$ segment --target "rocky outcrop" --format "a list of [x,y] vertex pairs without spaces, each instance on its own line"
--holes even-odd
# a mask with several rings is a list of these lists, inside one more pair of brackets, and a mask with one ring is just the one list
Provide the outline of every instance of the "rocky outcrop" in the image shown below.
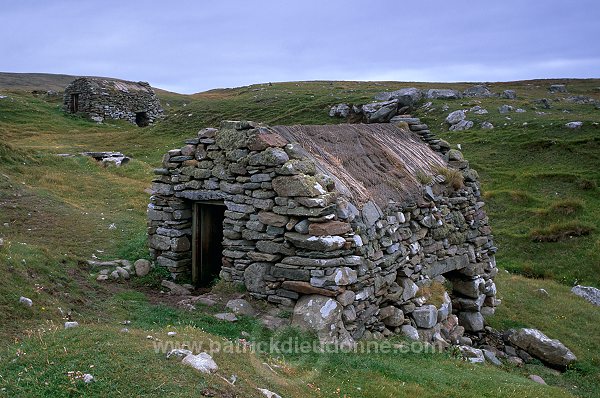
[[464,97],[468,97],[485,98],[494,96],[494,95],[489,89],[489,88],[483,85],[477,85],[470,87],[463,91],[463,95]]
[[577,360],[576,356],[558,340],[551,339],[537,329],[519,329],[511,333],[508,339],[511,343],[544,362],[554,366],[565,367]]
[[423,98],[423,94],[422,90],[415,88],[402,88],[402,89],[390,92],[383,92],[378,94],[374,97],[376,100],[383,101],[397,100],[399,107],[406,107],[413,108]]
[[593,305],[600,306],[600,289],[594,287],[578,285],[571,288],[571,292],[576,295],[583,298],[593,304]]

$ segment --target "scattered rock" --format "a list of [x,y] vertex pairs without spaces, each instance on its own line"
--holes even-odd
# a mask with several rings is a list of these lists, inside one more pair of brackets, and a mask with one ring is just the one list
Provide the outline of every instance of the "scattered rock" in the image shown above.
[[0,238],[0,251],[4,246],[4,239],[2,238]]
[[487,109],[485,109],[480,106],[475,106],[470,109],[471,113],[472,112],[479,115],[487,114],[489,113]]
[[533,381],[540,384],[545,385],[546,385],[546,383],[543,378],[538,375],[529,375],[528,378]]
[[446,123],[451,124],[449,125],[454,125],[462,121],[466,118],[466,111],[464,110],[458,110],[451,112],[445,119]]
[[565,127],[572,129],[577,129],[582,127],[583,126],[583,122],[579,121],[572,121],[574,122],[569,122],[565,124]]
[[499,113],[504,114],[511,112],[514,110],[514,107],[504,104],[506,105],[503,105],[498,108],[499,112]]
[[600,306],[600,289],[593,287],[579,285],[572,287],[571,292],[576,295],[583,298],[593,304],[593,305]]
[[524,113],[527,111],[521,108],[518,108],[514,111],[517,113]]
[[458,347],[461,353],[466,359],[467,360],[472,363],[484,363],[485,359],[483,351],[469,346],[462,345]]
[[490,97],[494,95],[486,86],[482,85],[475,85],[463,91],[463,95],[466,97],[474,97],[483,98]]
[[190,291],[182,286],[179,285],[174,282],[166,280],[161,281],[161,286],[168,288],[170,290],[170,294],[175,295],[190,295],[191,293]]
[[32,300],[26,297],[22,296],[19,298],[19,302],[24,305],[30,307],[32,307],[33,302],[32,301]]
[[185,349],[172,349],[167,353],[166,358],[168,359],[172,357],[180,358],[184,358],[187,356],[192,354],[192,351]]
[[96,279],[96,280],[100,282],[102,281],[106,281],[110,279],[109,275],[105,274],[99,274]]
[[549,294],[545,289],[541,288],[539,289],[537,289],[536,292],[538,294],[545,297],[549,297]]
[[203,373],[213,373],[217,371],[218,367],[216,363],[213,359],[208,353],[203,352],[197,355],[189,354],[182,360],[182,364],[189,366]]
[[391,118],[395,116],[398,110],[398,100],[392,100],[388,101],[380,102],[375,102],[363,105],[362,106],[362,112],[365,116],[367,123],[382,123],[389,122]]
[[576,361],[576,356],[558,340],[549,338],[539,330],[523,328],[515,331],[509,337],[509,341],[516,346],[522,349],[531,355],[551,365],[558,366],[566,366]]
[[232,299],[227,302],[226,308],[230,309],[234,314],[239,315],[254,316],[256,313],[256,311],[248,301],[243,299]]
[[351,109],[349,105],[347,104],[342,103],[332,106],[329,112],[329,116],[332,117],[340,117],[345,118],[349,116]]
[[118,266],[115,270],[120,278],[127,279],[125,280],[130,279],[130,275],[128,271],[122,267]]
[[167,333],[167,336],[172,337],[176,336],[177,334],[177,332],[171,331]]
[[549,99],[545,98],[541,98],[534,101],[537,105],[541,105],[544,109],[550,109],[551,107],[551,103]]
[[234,313],[218,313],[214,315],[214,317],[220,320],[226,321],[229,322],[236,322],[238,319]]
[[474,124],[473,121],[463,120],[451,126],[450,126],[449,130],[452,131],[461,131],[468,130],[473,127]]
[[461,94],[457,90],[449,89],[429,89],[426,94],[427,99],[457,99],[461,98]]
[[490,122],[489,121],[485,121],[481,123],[481,129],[494,129],[494,125]]
[[140,277],[146,276],[150,271],[151,269],[151,262],[145,259],[137,259],[134,264],[135,274]]
[[118,167],[125,164],[129,162],[130,158],[119,152],[84,152],[80,155],[91,157],[97,161],[102,163],[102,165],[106,166],[110,164],[113,164]]
[[502,94],[501,93],[501,98],[508,99],[516,99],[517,96],[515,90],[504,90]]
[[495,353],[489,350],[483,349],[482,351],[484,356],[486,360],[496,366],[501,366],[502,364],[502,362],[497,358]]
[[85,373],[82,378],[83,382],[87,384],[88,383],[94,382],[95,380],[94,376],[88,373]]
[[385,92],[377,94],[375,97],[376,100],[381,101],[398,100],[399,107],[409,106],[407,107],[412,107],[423,98],[423,91],[416,88],[404,88],[402,89],[390,92]]
[[554,84],[550,86],[548,90],[552,93],[566,93],[567,91],[566,86],[563,84]]
[[265,397],[270,398],[282,398],[281,396],[267,389],[261,388],[257,388],[257,390],[261,392]]
[[65,329],[78,327],[79,325],[79,323],[74,321],[64,322],[64,327]]
[[595,104],[596,100],[590,97],[579,95],[575,95],[577,96],[569,96],[565,101],[573,103],[578,104]]

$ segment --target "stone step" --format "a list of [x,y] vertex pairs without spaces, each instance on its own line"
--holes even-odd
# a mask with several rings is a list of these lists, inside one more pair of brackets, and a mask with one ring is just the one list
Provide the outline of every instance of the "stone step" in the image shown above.
[[390,121],[391,123],[398,122],[405,122],[409,124],[420,124],[420,118],[406,117],[406,115],[397,115],[399,116],[394,116]]
[[409,124],[411,130],[413,131],[417,131],[428,130],[428,125],[424,124],[415,124],[411,125]]

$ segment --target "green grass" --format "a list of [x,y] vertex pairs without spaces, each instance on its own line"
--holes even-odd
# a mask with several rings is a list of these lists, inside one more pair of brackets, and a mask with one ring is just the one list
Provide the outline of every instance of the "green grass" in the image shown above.
[[[558,81],[492,83],[492,90],[515,89],[519,98],[513,102],[497,98],[431,102],[433,110],[415,112],[443,139],[462,146],[464,155],[481,176],[486,206],[495,237],[498,265],[512,274],[500,273],[497,280],[503,303],[490,322],[497,328],[530,326],[564,342],[581,359],[563,375],[534,364],[519,368],[469,365],[446,354],[352,355],[332,354],[215,356],[224,378],[236,373],[241,381],[233,388],[217,376],[201,376],[155,353],[149,335],[165,340],[167,331],[177,330],[179,340],[238,339],[244,330],[253,342],[294,337],[311,340],[293,331],[266,332],[255,320],[245,318],[234,324],[216,321],[211,314],[223,308],[207,308],[189,313],[164,304],[156,305],[160,281],[165,275],[158,270],[125,284],[101,285],[82,261],[91,258],[148,258],[145,243],[145,215],[152,168],[158,166],[165,151],[180,146],[202,127],[216,126],[221,119],[245,119],[272,124],[337,123],[342,120],[327,117],[329,106],[340,102],[365,103],[377,92],[409,86],[466,88],[469,84],[446,84],[379,82],[298,82],[255,85],[233,89],[214,90],[190,96],[159,92],[168,117],[153,127],[141,129],[123,122],[108,122],[101,125],[62,113],[60,98],[35,96],[23,91],[1,91],[10,98],[0,100],[0,236],[7,242],[0,252],[0,271],[5,279],[0,285],[0,339],[0,397],[61,396],[199,396],[206,387],[217,391],[217,395],[259,396],[256,387],[266,387],[284,396],[384,397],[393,396],[572,396],[593,397],[600,386],[600,343],[595,330],[600,321],[597,309],[568,292],[574,282],[600,286],[600,194],[600,129],[595,123],[600,113],[591,106],[556,102],[542,115],[536,114],[534,99],[558,97],[545,91],[547,86]],[[75,154],[90,150],[115,150],[134,157],[125,168],[104,168],[84,157],[58,157],[59,152]],[[446,132],[443,120],[448,112],[478,105],[487,108],[489,115],[467,115],[477,126],[467,132]],[[600,97],[592,88],[600,86],[599,80],[567,80],[570,93]],[[89,385],[69,381],[68,371],[91,372],[99,381]],[[522,114],[499,115],[496,108],[505,103],[528,110]],[[67,312],[83,325],[79,329],[61,330]],[[525,378],[532,373],[539,374],[552,386],[542,387]],[[581,130],[565,130],[564,123],[574,120],[585,121]],[[31,309],[17,303],[21,294],[34,300]],[[497,128],[483,131],[477,127],[484,119],[492,122]],[[130,333],[120,333],[122,320],[131,320]],[[219,283],[217,288],[227,293],[238,292],[236,288]],[[264,367],[263,362],[281,365],[276,374]],[[536,295],[535,290],[542,287],[550,293],[549,299]],[[541,243],[536,237],[559,237]]]

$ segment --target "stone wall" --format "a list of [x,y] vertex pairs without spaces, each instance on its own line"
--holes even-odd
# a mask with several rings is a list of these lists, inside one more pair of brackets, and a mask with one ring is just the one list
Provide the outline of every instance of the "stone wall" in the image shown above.
[[78,78],[66,87],[64,97],[64,112],[72,112],[73,93],[78,95],[78,113],[86,114],[92,120],[100,122],[107,118],[112,119],[121,119],[136,124],[136,113],[145,112],[145,124],[150,124],[162,117],[163,109],[151,86],[146,82],[129,82],[95,78]]
[[[435,175],[416,198],[403,203],[390,202],[384,209],[370,201],[361,206],[338,193],[331,177],[316,172],[314,159],[301,155],[297,144],[291,143],[267,127],[248,122],[223,122],[219,129],[203,129],[182,148],[169,151],[163,159],[163,168],[155,170],[153,193],[148,209],[149,249],[159,265],[167,267],[175,278],[191,270],[192,206],[194,201],[222,201],[225,205],[222,279],[243,284],[252,296],[285,307],[294,308],[294,323],[319,326],[316,330],[322,340],[346,342],[365,337],[379,337],[399,333],[429,341],[458,343],[464,331],[478,332],[484,328],[483,315],[492,314],[497,303],[493,279],[497,272],[491,233],[481,199],[477,173],[444,141],[436,139],[418,119],[397,117],[392,121],[415,132],[455,170],[464,177],[464,184],[456,189],[449,186],[442,175]],[[436,283],[451,291],[433,297],[430,293]]]

